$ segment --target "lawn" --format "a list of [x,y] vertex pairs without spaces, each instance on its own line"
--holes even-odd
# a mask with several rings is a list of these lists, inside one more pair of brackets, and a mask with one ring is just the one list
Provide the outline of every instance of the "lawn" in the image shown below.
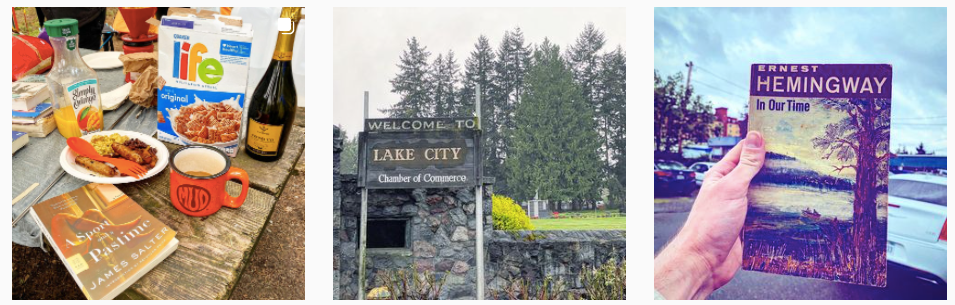
[[536,230],[626,230],[626,217],[610,217],[608,218],[584,218],[544,219],[531,219],[532,224]]

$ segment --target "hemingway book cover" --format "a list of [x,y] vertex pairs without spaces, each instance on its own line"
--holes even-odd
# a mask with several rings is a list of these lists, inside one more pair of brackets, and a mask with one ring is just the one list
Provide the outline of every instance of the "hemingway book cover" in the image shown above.
[[886,64],[752,64],[749,109],[749,130],[761,132],[765,140],[767,152],[764,166],[752,181],[748,195],[749,206],[743,230],[743,269],[881,287],[886,285],[887,196],[892,67]]
[[124,290],[174,251],[179,242],[175,238],[176,233],[145,210],[112,184],[91,183],[80,188],[40,203],[33,207],[31,213],[88,299],[96,300],[113,298]]

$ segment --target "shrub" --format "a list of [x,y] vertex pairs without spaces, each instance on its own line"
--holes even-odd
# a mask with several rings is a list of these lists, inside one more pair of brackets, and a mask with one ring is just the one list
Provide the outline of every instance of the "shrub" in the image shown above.
[[626,295],[626,260],[622,261],[618,266],[616,259],[612,258],[604,264],[596,268],[585,268],[581,272],[581,281],[587,293],[586,298],[592,300],[624,300]]
[[492,211],[493,229],[498,230],[514,231],[517,230],[532,230],[534,229],[527,214],[520,205],[516,204],[511,198],[501,195],[494,195],[492,198]]
[[441,279],[437,278],[434,273],[426,270],[420,274],[417,270],[417,264],[414,264],[407,269],[402,268],[391,270],[379,270],[377,277],[379,287],[372,289],[368,294],[367,299],[415,300],[437,300],[448,276],[449,272],[445,272]]
[[544,278],[542,283],[538,285],[533,284],[525,279],[509,279],[507,285],[500,290],[491,289],[490,292],[492,299],[505,300],[570,300],[574,299],[573,294],[567,291],[566,287],[562,281],[555,281],[549,276]]

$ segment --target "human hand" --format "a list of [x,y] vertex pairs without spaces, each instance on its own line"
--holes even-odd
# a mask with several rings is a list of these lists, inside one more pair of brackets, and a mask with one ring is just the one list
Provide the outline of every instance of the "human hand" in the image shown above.
[[746,138],[729,151],[715,166],[708,171],[684,226],[665,249],[655,258],[654,277],[655,289],[668,299],[704,299],[713,291],[721,287],[731,280],[742,263],[742,249],[740,234],[745,218],[748,205],[747,194],[750,182],[762,166],[765,158],[765,146],[761,133],[750,131]]

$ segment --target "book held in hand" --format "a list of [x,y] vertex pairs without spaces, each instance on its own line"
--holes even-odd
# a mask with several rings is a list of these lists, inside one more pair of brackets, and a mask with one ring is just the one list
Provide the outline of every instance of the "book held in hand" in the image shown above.
[[885,287],[887,282],[886,238],[887,228],[889,140],[892,86],[892,66],[885,64],[752,64],[751,71],[748,130],[762,132],[767,152],[763,167],[750,184],[748,195],[749,206],[743,229],[743,268],[748,270],[829,280],[870,286]]
[[42,202],[31,208],[31,214],[87,298],[92,300],[113,299],[175,251],[179,242],[175,237],[176,232],[151,215],[112,184],[91,183],[80,188]]

